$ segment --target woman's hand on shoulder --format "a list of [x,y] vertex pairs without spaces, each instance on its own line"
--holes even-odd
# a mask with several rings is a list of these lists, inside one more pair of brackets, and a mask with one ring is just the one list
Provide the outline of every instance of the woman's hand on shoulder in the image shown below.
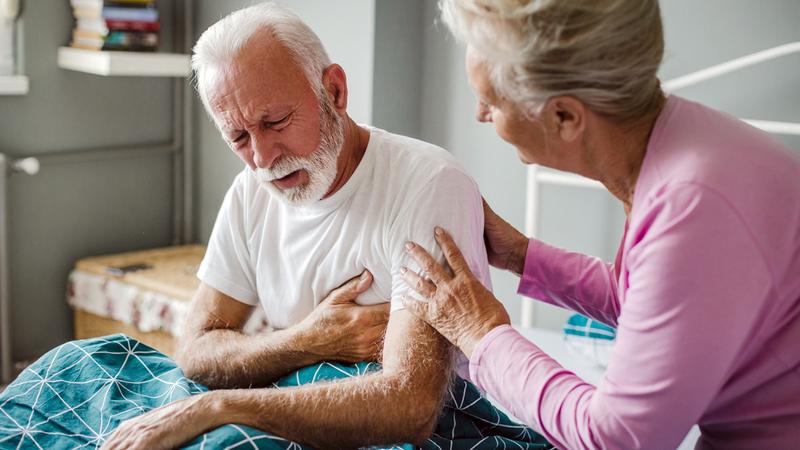
[[528,243],[528,238],[511,225],[496,214],[490,207],[484,198],[483,200],[484,218],[484,237],[489,263],[494,267],[510,271],[518,275],[522,274],[524,266]]
[[485,335],[498,326],[510,324],[510,318],[502,303],[474,275],[460,250],[455,243],[449,233],[437,226],[435,238],[445,256],[446,266],[438,263],[425,249],[414,243],[407,243],[407,250],[410,255],[422,269],[422,273],[417,273],[404,267],[401,271],[404,282],[424,300],[418,300],[409,296],[403,296],[404,307],[415,316],[429,324],[465,354],[469,358],[478,344]]

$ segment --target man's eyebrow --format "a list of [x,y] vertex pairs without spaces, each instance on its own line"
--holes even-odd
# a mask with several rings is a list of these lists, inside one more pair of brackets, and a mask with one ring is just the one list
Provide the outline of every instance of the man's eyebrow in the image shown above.
[[258,111],[260,115],[261,120],[263,120],[271,115],[282,115],[286,113],[291,112],[295,110],[299,107],[299,103],[291,102],[279,104],[264,107]]
[[224,134],[229,135],[237,132],[240,130],[236,127],[232,127],[224,126],[219,128],[222,132]]

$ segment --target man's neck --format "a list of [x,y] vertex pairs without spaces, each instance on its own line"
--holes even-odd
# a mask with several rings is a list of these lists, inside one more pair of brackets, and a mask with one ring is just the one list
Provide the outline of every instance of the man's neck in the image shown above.
[[333,195],[346,184],[357,168],[365,153],[369,140],[370,134],[368,130],[359,126],[347,115],[344,122],[344,141],[342,150],[339,155],[337,165],[337,175],[332,184],[330,189],[324,198],[329,197]]

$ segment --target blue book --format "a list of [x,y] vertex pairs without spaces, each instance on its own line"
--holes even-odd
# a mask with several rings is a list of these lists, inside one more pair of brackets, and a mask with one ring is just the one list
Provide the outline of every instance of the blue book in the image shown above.
[[127,7],[105,6],[102,11],[102,17],[107,20],[131,21],[150,22],[154,22],[158,20],[158,13],[157,9],[151,8],[133,8]]

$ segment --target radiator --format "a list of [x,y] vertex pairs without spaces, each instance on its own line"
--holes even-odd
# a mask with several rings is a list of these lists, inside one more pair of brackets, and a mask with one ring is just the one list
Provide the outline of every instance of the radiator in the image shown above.
[[39,172],[39,162],[34,158],[11,160],[5,155],[0,152],[0,385],[10,382],[14,372],[12,354],[10,307],[9,267],[8,248],[8,213],[7,182],[9,177],[14,171],[33,175]]

